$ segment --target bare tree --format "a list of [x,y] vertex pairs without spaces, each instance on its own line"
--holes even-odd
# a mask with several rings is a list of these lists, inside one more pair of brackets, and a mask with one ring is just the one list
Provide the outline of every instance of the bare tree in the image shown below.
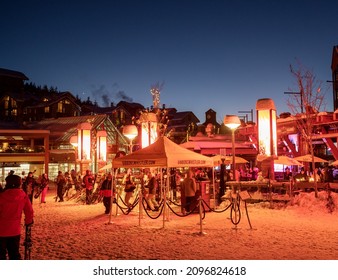
[[324,104],[324,99],[325,95],[321,89],[322,82],[317,80],[312,71],[306,68],[299,63],[297,70],[290,64],[290,70],[297,83],[298,90],[288,92],[290,95],[287,101],[287,104],[293,116],[299,132],[300,132],[300,139],[304,145],[302,145],[304,149],[301,153],[307,154],[311,154],[312,160],[311,165],[314,178],[315,192],[315,196],[318,197],[317,179],[317,175],[315,171],[313,136],[316,119],[319,112],[321,111]]
[[153,97],[153,107],[156,109],[158,109],[160,104],[160,94],[162,89],[163,89],[164,84],[163,81],[160,85],[158,81],[156,84],[151,86],[151,90],[150,91]]

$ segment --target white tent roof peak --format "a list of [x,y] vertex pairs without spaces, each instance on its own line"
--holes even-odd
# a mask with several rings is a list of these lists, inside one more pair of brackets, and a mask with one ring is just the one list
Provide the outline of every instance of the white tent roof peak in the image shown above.
[[180,146],[164,136],[161,137],[159,137],[157,141],[151,145],[126,156],[119,158],[117,158],[112,161],[112,168],[127,167],[213,167],[213,160],[209,157],[205,156],[189,150]]

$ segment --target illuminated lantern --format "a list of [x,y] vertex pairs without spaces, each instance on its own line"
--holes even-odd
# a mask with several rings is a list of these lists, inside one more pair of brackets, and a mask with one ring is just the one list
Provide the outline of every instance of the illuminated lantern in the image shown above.
[[107,155],[107,135],[106,131],[98,131],[97,134],[97,157],[99,161],[106,161]]
[[152,144],[157,140],[158,136],[158,119],[156,114],[151,112],[145,112],[140,116],[139,121],[141,125],[141,140],[142,148],[144,148]]
[[74,136],[71,136],[70,140],[70,144],[74,147],[76,147],[74,148],[78,147],[78,136],[76,135],[72,135]]
[[133,140],[138,134],[138,130],[136,126],[134,125],[125,125],[123,128],[123,135],[128,138],[130,142],[129,147],[130,153],[132,153]]
[[77,126],[78,131],[78,159],[84,161],[89,161],[91,158],[91,127],[92,127],[90,123],[82,123]]
[[259,99],[256,104],[257,115],[258,133],[258,144],[259,150],[258,154],[268,156],[277,156],[277,141],[276,118],[276,111],[275,106],[273,100],[269,98]]

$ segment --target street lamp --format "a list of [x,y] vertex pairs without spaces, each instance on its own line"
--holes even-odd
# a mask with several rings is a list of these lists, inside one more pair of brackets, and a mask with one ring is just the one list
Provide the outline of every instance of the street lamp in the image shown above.
[[236,178],[235,157],[235,135],[234,133],[237,128],[241,125],[241,122],[238,116],[234,115],[226,115],[224,118],[224,125],[229,128],[231,129],[232,135],[232,165],[233,179],[235,182]]
[[123,135],[129,139],[130,143],[129,145],[130,153],[132,153],[133,139],[138,135],[138,131],[136,126],[134,125],[125,125],[123,128]]

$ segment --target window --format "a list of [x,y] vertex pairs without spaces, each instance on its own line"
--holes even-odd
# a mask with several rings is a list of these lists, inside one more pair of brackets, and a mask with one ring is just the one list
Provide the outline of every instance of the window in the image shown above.
[[63,111],[63,104],[60,100],[60,102],[58,102],[58,106],[57,111],[58,113],[62,113]]
[[4,99],[4,109],[8,110],[9,104],[9,96],[5,96]]
[[44,107],[44,111],[45,113],[49,113],[50,112],[50,108],[51,107],[48,106]]

